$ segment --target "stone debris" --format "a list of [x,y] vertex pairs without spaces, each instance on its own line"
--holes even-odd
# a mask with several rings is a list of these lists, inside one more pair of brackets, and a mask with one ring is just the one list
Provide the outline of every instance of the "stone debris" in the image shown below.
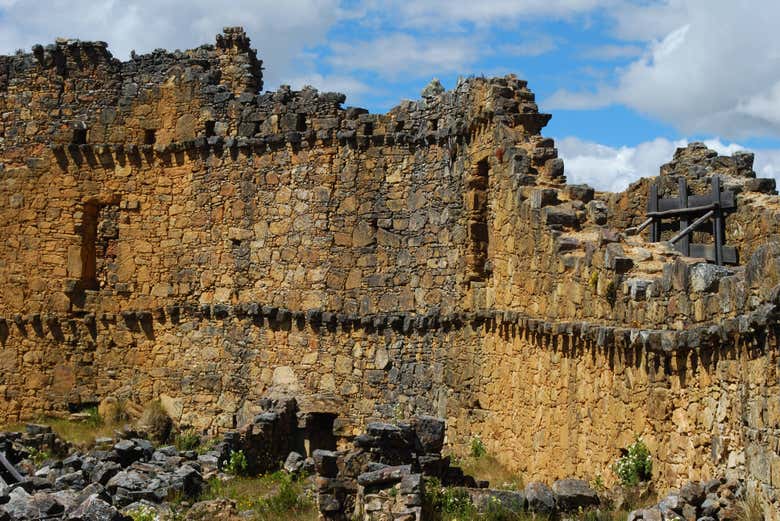
[[26,434],[14,433],[0,433],[12,462],[29,471],[20,481],[0,488],[0,520],[4,512],[11,521],[31,521],[43,518],[88,521],[122,521],[131,519],[120,512],[124,508],[142,501],[157,505],[175,496],[186,498],[197,498],[202,491],[204,468],[198,460],[197,454],[191,451],[179,452],[173,446],[155,447],[144,438],[119,439],[109,450],[93,449],[86,452],[75,451],[63,459],[50,459],[37,466],[31,464],[26,444],[40,442],[39,446],[67,447],[48,427],[29,425]]
[[679,490],[670,492],[655,505],[630,512],[627,521],[661,521],[675,519],[689,521],[737,521],[745,518],[743,509],[744,501],[747,496],[747,489],[744,482],[737,480],[714,479],[700,482],[689,482],[682,486]]
[[426,519],[425,488],[426,479],[434,478],[439,486],[463,489],[479,512],[487,512],[498,507],[509,512],[531,512],[549,514],[586,510],[599,505],[600,501],[596,492],[584,480],[566,479],[556,481],[551,488],[540,482],[529,483],[523,491],[490,489],[487,482],[477,482],[473,477],[465,475],[461,468],[451,465],[450,458],[441,455],[445,434],[445,420],[428,416],[420,416],[398,424],[368,423],[365,433],[354,439],[354,449],[349,451],[315,451],[314,456],[318,490],[318,505],[324,520],[345,521],[357,518],[366,521],[379,521],[392,518],[419,521]]

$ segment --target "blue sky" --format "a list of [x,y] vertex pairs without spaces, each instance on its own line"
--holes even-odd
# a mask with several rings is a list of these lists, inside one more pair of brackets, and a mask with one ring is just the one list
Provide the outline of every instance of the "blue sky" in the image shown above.
[[544,134],[556,139],[571,182],[588,182],[600,189],[621,189],[639,176],[656,175],[659,165],[669,160],[675,148],[691,140],[703,140],[724,154],[745,148],[755,151],[757,173],[780,179],[780,40],[775,35],[780,5],[776,0],[487,0],[472,2],[452,0],[233,0],[228,3],[210,1],[129,0],[0,0],[0,53],[8,53],[62,36],[106,40],[115,56],[125,60],[131,49],[144,53],[156,48],[189,48],[212,41],[223,25],[243,25],[266,63],[266,89],[285,84],[346,92],[347,103],[383,113],[403,99],[414,99],[433,76],[450,89],[460,76],[518,74],[535,92],[541,109],[554,115]]

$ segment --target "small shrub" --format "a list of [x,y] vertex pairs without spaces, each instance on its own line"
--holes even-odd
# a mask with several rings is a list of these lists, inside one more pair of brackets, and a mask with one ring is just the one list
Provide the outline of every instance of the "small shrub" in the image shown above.
[[99,427],[103,425],[103,420],[100,415],[96,406],[86,408],[84,411],[88,416],[85,422],[91,427],[95,428]]
[[103,419],[106,424],[113,425],[118,425],[127,421],[129,417],[128,411],[127,400],[110,397],[101,402],[101,408],[104,414]]
[[225,472],[237,476],[241,476],[246,474],[248,463],[246,458],[242,450],[240,450],[231,452],[230,457],[224,468]]
[[617,460],[613,466],[613,470],[621,482],[625,486],[633,486],[643,481],[649,481],[652,476],[652,459],[647,447],[641,438],[637,438],[635,442],[626,449],[626,454]]
[[603,492],[606,488],[602,477],[599,473],[594,479],[592,482],[592,488],[598,492]]
[[200,445],[201,439],[197,432],[191,429],[187,429],[177,434],[174,441],[174,444],[179,451],[187,451],[196,450]]
[[209,481],[201,500],[225,498],[235,501],[238,509],[242,511],[252,510],[254,514],[249,518],[253,521],[316,521],[318,513],[314,502],[307,494],[302,485],[291,476],[282,471],[256,477],[237,477],[224,481],[214,478]]
[[278,514],[301,511],[308,509],[311,505],[309,500],[303,495],[300,489],[293,480],[291,476],[285,473],[276,473],[271,476],[277,479],[279,486],[278,492],[260,501],[259,511],[271,514]]
[[474,435],[471,440],[470,451],[470,455],[475,458],[481,458],[487,454],[487,450],[484,443],[478,435]]
[[158,521],[159,518],[155,510],[145,505],[140,505],[140,506],[127,513],[132,519],[134,521]]
[[591,274],[589,281],[590,286],[592,291],[595,293],[598,287],[599,275],[598,271],[594,270]]
[[33,463],[34,465],[38,466],[44,463],[44,462],[53,458],[52,454],[46,450],[39,450],[33,447],[27,447],[29,454],[29,458]]
[[477,515],[476,510],[470,499],[468,492],[464,489],[443,487],[438,479],[434,478],[427,478],[425,489],[426,493],[425,500],[425,508],[432,514],[434,519],[472,519]]
[[163,407],[160,401],[156,400],[149,403],[144,410],[139,424],[146,430],[151,439],[159,443],[163,443],[169,440],[173,426],[173,422]]
[[738,517],[738,521],[764,521],[764,511],[761,499],[756,492],[749,492],[738,504],[739,512]]

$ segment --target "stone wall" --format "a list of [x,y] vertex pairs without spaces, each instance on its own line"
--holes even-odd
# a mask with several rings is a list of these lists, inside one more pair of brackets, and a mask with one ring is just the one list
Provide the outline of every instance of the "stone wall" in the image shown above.
[[448,442],[456,452],[480,433],[500,460],[534,478],[604,475],[621,448],[642,434],[657,457],[657,482],[665,486],[719,472],[744,472],[776,495],[780,482],[776,358],[780,275],[779,198],[753,174],[746,155],[720,158],[696,146],[678,153],[661,177],[688,176],[694,188],[713,173],[729,173],[740,190],[737,211],[728,219],[727,241],[739,246],[742,266],[723,268],[681,256],[665,243],[650,244],[619,232],[643,218],[647,180],[620,194],[600,194],[585,186],[567,185],[553,141],[539,135],[550,116],[539,113],[526,83],[513,77],[463,80],[449,93],[432,84],[421,101],[406,101],[383,116],[343,106],[344,95],[286,88],[262,94],[261,63],[240,29],[228,28],[214,45],[177,53],[157,52],[119,63],[101,43],[63,40],[29,54],[0,58],[0,220],[0,390],[0,418],[9,421],[78,408],[113,395],[140,403],[160,398],[178,422],[213,431],[233,429],[257,412],[261,396],[295,394],[303,412],[335,415],[335,433],[349,438],[365,421],[429,413],[448,418]]

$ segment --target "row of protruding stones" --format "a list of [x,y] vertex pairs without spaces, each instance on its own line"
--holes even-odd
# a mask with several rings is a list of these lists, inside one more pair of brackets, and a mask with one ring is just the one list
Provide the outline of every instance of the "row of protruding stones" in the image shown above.
[[[423,146],[435,144],[450,146],[468,142],[494,122],[523,127],[529,135],[536,135],[549,119],[549,115],[536,112],[536,105],[531,101],[517,101],[513,96],[533,98],[533,93],[524,88],[525,82],[508,78],[497,78],[490,82],[512,83],[514,87],[491,88],[500,99],[512,101],[512,113],[490,112],[469,113],[470,88],[478,80],[469,80],[457,91],[415,102],[405,102],[386,115],[370,114],[366,109],[354,107],[341,109],[346,96],[338,93],[320,93],[311,87],[297,92],[284,85],[277,91],[257,95],[247,92],[237,95],[214,86],[204,91],[216,113],[238,114],[234,131],[229,131],[229,121],[215,121],[212,136],[204,130],[193,139],[163,143],[68,143],[70,135],[61,134],[50,147],[55,152],[95,156],[105,162],[110,156],[119,160],[155,154],[162,156],[185,152],[221,153],[226,150],[261,153],[289,145],[302,147],[338,143],[359,146]],[[532,155],[535,164],[542,165],[558,156],[551,139],[538,141]],[[132,101],[119,99],[120,108]]]

